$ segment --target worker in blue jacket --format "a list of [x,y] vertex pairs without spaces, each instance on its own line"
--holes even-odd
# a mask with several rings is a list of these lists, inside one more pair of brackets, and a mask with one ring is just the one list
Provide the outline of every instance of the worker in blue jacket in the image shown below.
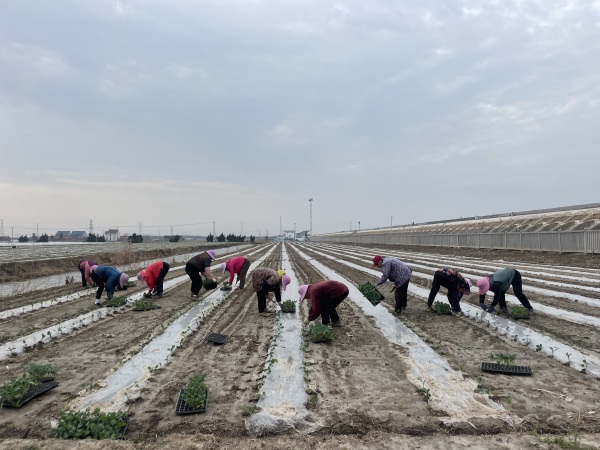
[[126,284],[129,278],[127,274],[120,271],[114,267],[108,266],[103,266],[93,265],[90,270],[92,280],[97,284],[98,288],[96,293],[95,304],[99,308],[101,305],[100,300],[104,289],[106,288],[107,294],[107,298],[110,302],[114,294],[115,290],[123,290],[127,288]]

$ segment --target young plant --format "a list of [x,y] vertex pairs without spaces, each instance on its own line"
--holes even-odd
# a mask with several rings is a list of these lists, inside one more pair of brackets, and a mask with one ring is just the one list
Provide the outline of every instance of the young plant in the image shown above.
[[583,359],[581,366],[582,367],[581,371],[582,373],[586,373],[587,367],[588,367],[588,363],[586,359]]
[[111,299],[111,300],[106,302],[105,305],[108,306],[113,307],[117,307],[125,305],[127,301],[125,296],[116,296]]
[[60,439],[84,439],[88,438],[97,439],[118,439],[122,437],[127,423],[127,418],[124,412],[101,413],[98,407],[92,412],[63,412],[60,417],[57,427],[52,430],[53,436]]
[[15,407],[21,407],[23,398],[27,396],[31,388],[39,384],[48,376],[56,373],[56,368],[51,365],[46,365],[30,364],[27,368],[25,372],[21,377],[13,379],[0,387],[0,406],[9,405]]
[[220,289],[220,290],[225,291],[231,291],[232,289],[232,288],[231,284],[227,281],[224,281],[222,285]]
[[154,303],[150,300],[138,300],[133,303],[133,309],[138,310],[151,310],[155,308]]
[[281,311],[284,312],[288,313],[292,313],[296,311],[296,305],[294,301],[292,300],[286,300],[282,302],[281,307]]
[[313,324],[308,331],[309,336],[313,342],[330,342],[333,338],[333,330],[329,326],[320,324]]
[[436,313],[441,314],[447,314],[451,312],[451,308],[449,304],[438,301],[437,301],[433,304],[433,308]]
[[512,355],[500,353],[496,354],[492,354],[491,357],[493,359],[501,366],[507,367],[514,366],[515,361],[516,359],[516,355]]
[[182,396],[186,406],[191,409],[197,409],[204,408],[206,404],[208,388],[204,382],[206,374],[204,374],[199,376],[197,375],[191,378],[184,388]]
[[358,286],[359,291],[375,306],[381,302],[385,298],[373,284],[367,282],[363,284]]
[[536,352],[540,352],[543,346],[541,345],[543,344],[537,344],[535,350]]
[[509,309],[512,316],[520,317],[529,315],[528,314],[528,309],[522,306],[514,306]]
[[41,365],[32,363],[27,367],[26,372],[26,376],[29,378],[32,385],[35,385],[41,382],[45,379],[52,375],[56,374],[57,370],[54,366],[49,364],[45,365]]

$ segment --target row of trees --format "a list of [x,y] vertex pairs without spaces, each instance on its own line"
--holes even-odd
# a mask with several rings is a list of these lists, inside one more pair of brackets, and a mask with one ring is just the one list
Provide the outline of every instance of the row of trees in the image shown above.
[[[216,238],[216,242],[244,242],[247,236],[235,235],[231,233],[226,236],[222,233]],[[209,242],[214,242],[214,237],[212,233],[207,236],[206,241]],[[255,237],[251,235],[249,238],[250,242],[255,243]]]
[[[35,233],[33,233],[31,238],[32,242],[48,242],[49,238],[47,234],[45,233],[43,234],[38,238]],[[29,242],[29,238],[25,235],[21,235],[18,239],[18,242]]]
[[106,242],[105,236],[101,235],[97,235],[93,233],[91,233],[87,236],[86,241],[87,242]]

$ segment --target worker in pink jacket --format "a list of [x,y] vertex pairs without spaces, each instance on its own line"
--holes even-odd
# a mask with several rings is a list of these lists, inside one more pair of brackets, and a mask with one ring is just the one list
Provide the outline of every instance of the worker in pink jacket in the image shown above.
[[149,265],[149,266],[138,273],[137,279],[146,283],[148,287],[148,292],[144,294],[144,297],[151,298],[154,290],[157,296],[161,299],[163,292],[163,286],[164,280],[171,266],[166,262],[162,261],[158,261]]
[[85,259],[78,262],[78,268],[81,274],[82,278],[82,287],[92,287],[94,283],[90,275],[90,270],[92,266],[97,265],[97,263],[90,259]]
[[229,284],[232,284],[234,279],[235,275],[237,275],[237,283],[239,283],[239,289],[244,289],[246,278],[247,273],[251,264],[250,259],[244,256],[237,256],[219,265],[223,272],[229,272]]

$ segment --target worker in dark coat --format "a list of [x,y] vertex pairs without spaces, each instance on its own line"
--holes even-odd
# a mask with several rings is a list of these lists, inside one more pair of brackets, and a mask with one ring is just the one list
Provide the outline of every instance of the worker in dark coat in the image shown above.
[[282,270],[276,271],[270,268],[262,267],[254,270],[251,277],[253,289],[257,295],[259,313],[265,312],[267,296],[269,292],[274,292],[277,303],[281,304],[281,287],[284,291],[291,280],[288,275]]
[[388,280],[394,284],[395,298],[395,313],[400,316],[401,312],[401,309],[407,307],[408,288],[412,273],[411,269],[402,261],[398,258],[394,257],[384,257],[377,255],[373,258],[373,263],[372,268],[382,268],[382,275],[380,279],[375,285],[376,287],[383,284]]
[[215,282],[217,281],[210,268],[211,263],[215,260],[215,250],[209,250],[193,257],[186,263],[185,270],[192,282],[191,287],[191,299],[197,299],[200,291],[203,285],[202,276]]
[[341,326],[341,321],[336,309],[340,304],[349,294],[349,290],[347,286],[340,282],[332,280],[328,280],[308,285],[302,285],[297,289],[300,296],[300,303],[306,298],[310,300],[310,308],[308,316],[304,323],[311,322],[321,316],[322,325]]
[[100,300],[104,289],[106,288],[107,294],[107,298],[110,302],[114,294],[115,290],[123,290],[127,289],[126,284],[129,278],[127,274],[120,271],[114,267],[108,266],[103,266],[93,265],[90,270],[92,280],[97,284],[98,288],[96,293],[95,302],[96,306],[101,306]]
[[427,304],[428,308],[432,308],[435,298],[441,286],[447,288],[447,297],[454,313],[458,315],[462,315],[461,307],[459,302],[464,295],[470,295],[472,283],[470,279],[464,277],[457,271],[444,267],[436,271],[433,278],[432,285],[429,295]]

